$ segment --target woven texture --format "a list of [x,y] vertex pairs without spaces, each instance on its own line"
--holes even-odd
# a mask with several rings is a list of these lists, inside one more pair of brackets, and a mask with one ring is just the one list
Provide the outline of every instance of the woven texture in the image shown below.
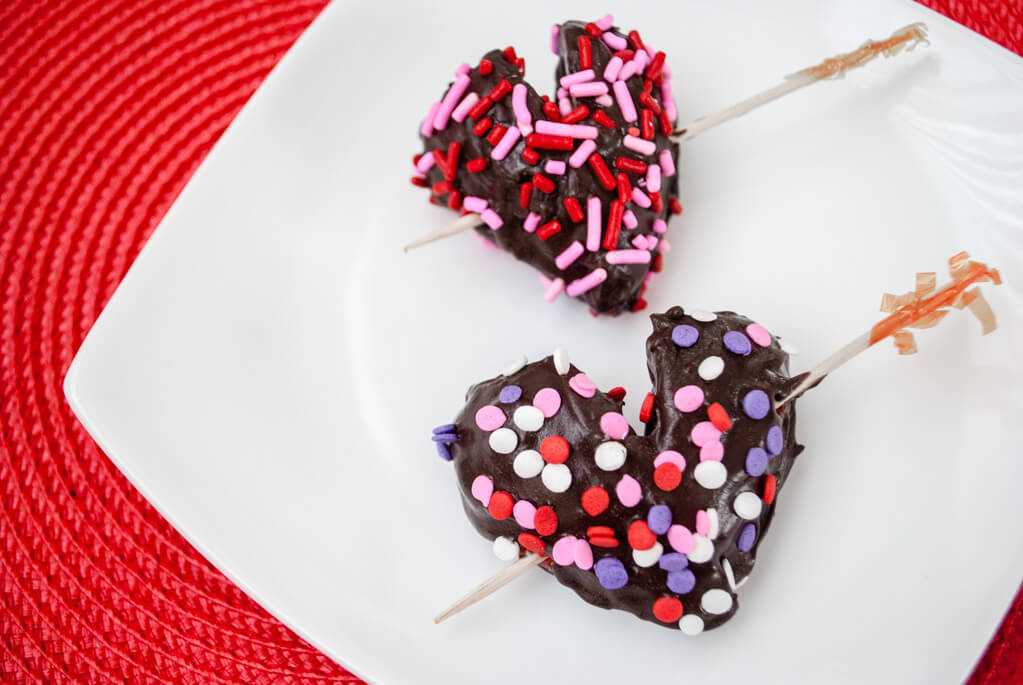
[[[358,681],[267,614],[192,549],[127,482],[77,424],[63,398],[60,385],[76,349],[144,243],[207,152],[263,78],[326,3],[322,0],[0,0],[0,539],[0,681],[7,683],[338,683]],[[1023,51],[1023,2],[931,0],[925,3],[1018,52]],[[1010,682],[1023,674],[1023,598],[1019,597],[973,677],[974,685]]]

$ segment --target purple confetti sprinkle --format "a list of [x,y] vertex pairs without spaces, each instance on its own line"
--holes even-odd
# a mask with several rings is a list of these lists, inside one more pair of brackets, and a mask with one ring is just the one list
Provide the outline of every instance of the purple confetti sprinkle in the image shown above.
[[647,523],[651,531],[658,535],[666,534],[672,523],[672,514],[670,508],[666,505],[661,504],[652,506],[648,513]]
[[688,559],[686,555],[678,552],[670,552],[662,555],[659,561],[659,565],[662,570],[670,572],[684,570],[688,565]]
[[452,461],[452,456],[450,452],[445,444],[440,442],[435,443],[437,451],[439,456],[446,461]]
[[758,420],[766,417],[770,410],[771,402],[767,394],[763,390],[756,389],[747,393],[743,399],[742,403],[744,411],[750,418]]
[[686,569],[684,570],[670,572],[667,577],[667,585],[670,590],[677,594],[686,594],[693,590],[696,581],[694,573],[690,570]]
[[606,557],[597,561],[594,566],[594,570],[601,584],[605,589],[614,590],[624,587],[628,581],[628,575],[624,566],[620,560],[612,557]]
[[672,332],[672,340],[677,346],[687,348],[695,344],[699,337],[699,330],[690,325],[677,325]]
[[772,426],[768,431],[766,439],[767,451],[773,456],[777,456],[783,451],[784,441],[782,429],[778,426]]
[[750,354],[752,350],[752,345],[747,336],[740,332],[734,331],[730,331],[724,334],[723,339],[724,344],[727,349],[736,354],[745,356]]
[[456,431],[456,427],[455,424],[444,424],[433,429],[433,434],[452,433]]
[[755,477],[763,475],[766,469],[769,458],[767,452],[759,447],[753,447],[748,452],[745,462],[745,467],[748,474]]
[[737,546],[742,552],[749,552],[752,548],[756,539],[757,530],[754,524],[748,522],[742,529],[738,537]]
[[457,435],[454,433],[443,433],[441,434],[436,434],[432,436],[432,441],[440,443],[452,443],[457,442]]
[[510,385],[503,387],[499,394],[499,400],[501,403],[508,404],[519,400],[522,395],[522,389],[516,385]]

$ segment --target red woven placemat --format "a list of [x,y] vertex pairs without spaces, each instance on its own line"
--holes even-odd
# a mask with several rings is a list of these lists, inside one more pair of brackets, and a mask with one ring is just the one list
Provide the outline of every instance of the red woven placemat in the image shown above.
[[[0,0],[0,492],[0,681],[7,683],[298,683],[358,681],[267,614],[211,566],[161,518],[110,463],[72,417],[60,384],[77,347],[139,250],[207,152],[260,82],[325,4],[324,0]],[[1023,54],[1023,2],[928,0],[926,4]],[[976,685],[1014,681],[1023,675],[1023,596],[1019,596],[972,678]]]

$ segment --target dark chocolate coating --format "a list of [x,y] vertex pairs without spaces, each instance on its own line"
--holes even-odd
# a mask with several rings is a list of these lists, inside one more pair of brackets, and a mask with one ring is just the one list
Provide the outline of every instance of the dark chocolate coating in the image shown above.
[[[424,153],[435,150],[445,153],[453,140],[462,145],[457,174],[451,186],[462,196],[483,197],[504,222],[497,231],[482,223],[476,232],[552,279],[561,278],[568,284],[601,267],[607,271],[607,280],[580,296],[596,313],[615,314],[632,309],[641,295],[644,279],[661,250],[653,249],[650,263],[609,265],[605,258],[607,250],[587,251],[564,270],[558,268],[554,259],[576,240],[586,245],[587,219],[574,224],[562,200],[573,196],[585,212],[589,196],[599,197],[602,205],[602,241],[612,201],[617,198],[617,192],[601,186],[588,163],[577,169],[568,166],[565,175],[544,174],[557,185],[550,194],[533,188],[528,209],[520,205],[520,186],[542,172],[546,160],[567,161],[573,152],[537,149],[541,160],[532,166],[521,158],[526,139],[523,135],[503,160],[491,160],[492,144],[472,131],[477,122],[467,116],[463,122],[450,121],[446,127],[423,139]],[[678,165],[678,146],[663,134],[655,117],[654,155],[643,155],[624,146],[623,136],[640,122],[625,122],[616,103],[601,109],[615,122],[612,130],[593,121],[592,113],[598,108],[593,97],[572,99],[574,105],[584,104],[591,108],[591,116],[577,123],[598,128],[597,149],[613,175],[617,173],[613,163],[620,156],[657,165],[659,153],[667,148]],[[542,99],[501,51],[496,49],[484,55],[493,65],[493,72],[483,77],[476,66],[469,73],[471,82],[467,91],[485,96],[504,78],[513,86],[523,82],[527,87],[527,105],[534,122],[545,119]],[[652,229],[654,219],[668,220],[670,199],[678,197],[678,174],[661,179],[662,210],[645,209],[630,201],[626,206],[637,217],[638,227],[629,231],[623,224],[616,249],[632,249],[631,240],[638,235],[662,237]],[[573,21],[561,25],[558,79],[566,73],[580,71],[576,38],[585,34],[584,23]],[[523,229],[523,223],[531,211],[541,216],[540,225],[557,218],[563,229],[545,241]],[[498,101],[484,116],[507,128],[516,127],[511,94]],[[591,40],[594,73],[598,82],[614,53],[599,37]],[[639,99],[645,84],[641,73],[626,81],[638,113],[643,107]],[[464,165],[475,158],[487,159],[487,167],[480,173],[469,173]],[[434,165],[426,176],[431,187],[444,179],[442,171]],[[446,205],[449,195],[431,195],[436,204]],[[653,86],[651,96],[661,106],[660,88]],[[634,188],[641,177],[628,172],[629,182]],[[611,31],[624,37],[616,28]]]
[[[738,605],[721,566],[726,558],[740,583],[752,570],[759,545],[771,522],[776,501],[763,504],[760,515],[751,521],[741,519],[732,508],[736,495],[749,491],[761,497],[769,474],[775,478],[778,494],[801,447],[796,442],[794,401],[786,404],[780,414],[772,409],[763,419],[753,420],[743,411],[743,398],[749,390],[760,389],[776,400],[794,384],[787,371],[788,356],[773,337],[767,348],[753,344],[749,355],[734,354],[721,343],[726,331],[745,332],[751,320],[730,312],[719,312],[713,322],[698,322],[678,307],[652,317],[654,331],[647,340],[648,367],[653,384],[654,406],[643,437],[632,431],[621,441],[627,449],[625,464],[609,472],[595,464],[594,449],[610,438],[602,433],[600,419],[605,412],[620,412],[624,404],[599,391],[588,400],[570,388],[569,380],[580,371],[573,366],[565,376],[557,372],[552,357],[527,365],[518,372],[479,383],[468,391],[466,404],[455,420],[458,439],[450,446],[466,513],[477,531],[489,540],[501,535],[513,539],[526,530],[512,517],[498,521],[470,492],[475,477],[482,475],[492,478],[495,491],[507,491],[514,499],[554,507],[559,526],[553,534],[541,537],[549,555],[555,542],[566,534],[586,540],[588,526],[608,526],[620,542],[617,548],[592,547],[594,560],[613,556],[623,563],[629,576],[627,585],[617,590],[604,589],[593,569],[545,564],[555,577],[593,605],[629,611],[640,618],[678,629],[678,622],[666,624],[656,618],[651,607],[659,597],[679,597],[686,615],[697,613],[709,630],[732,617]],[[670,506],[673,524],[681,524],[695,533],[697,511],[715,509],[719,524],[709,561],[688,563],[695,576],[695,588],[679,596],[666,587],[667,573],[656,564],[644,569],[634,561],[626,530],[635,520],[646,520],[648,510],[657,503]],[[567,463],[573,484],[563,493],[548,490],[539,476],[523,479],[513,471],[514,456],[524,449],[538,449],[542,439],[552,435],[564,436],[572,448]],[[695,424],[708,420],[707,406],[720,402],[733,424],[721,435],[727,479],[718,489],[707,489],[697,482],[693,471],[700,462],[700,450],[689,437]],[[511,419],[516,408],[530,404],[537,391],[550,387],[560,392],[562,408],[535,432],[522,431]],[[477,411],[488,404],[502,408],[509,420],[504,424],[518,435],[518,446],[509,454],[497,454],[488,443],[490,432],[479,429],[475,419]],[[680,451],[685,460],[681,484],[671,491],[662,490],[654,482],[654,459],[664,450]],[[745,470],[749,448],[763,446],[771,426],[780,426],[785,440],[782,451],[769,459],[765,474],[753,477]],[[582,493],[592,486],[602,486],[610,496],[610,506],[597,516],[590,516],[579,503]],[[700,600],[705,590],[723,589],[734,597],[730,611],[715,615],[702,610]],[[675,392],[685,385],[696,385],[704,390],[704,404],[693,412],[681,412],[674,403]],[[626,473],[642,486],[642,500],[628,508],[617,498],[615,486]],[[714,354],[725,360],[724,372],[712,381],[703,380],[696,371],[701,361]],[[672,330],[681,323],[695,327],[701,335],[692,347],[679,347],[672,339]],[[738,536],[747,522],[757,526],[756,542],[747,553],[737,547]],[[502,405],[497,396],[508,384],[522,387],[521,399]],[[657,539],[666,553],[674,551],[663,533]]]

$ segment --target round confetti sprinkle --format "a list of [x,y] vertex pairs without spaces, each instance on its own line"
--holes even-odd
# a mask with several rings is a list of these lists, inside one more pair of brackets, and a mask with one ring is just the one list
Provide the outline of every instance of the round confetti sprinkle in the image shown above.
[[660,466],[664,463],[673,463],[681,470],[685,470],[685,460],[682,454],[673,450],[664,450],[655,457],[653,464],[655,468]]
[[718,615],[726,613],[731,609],[733,602],[731,594],[722,589],[715,588],[704,592],[701,598],[701,608],[708,613]]
[[476,412],[475,419],[476,424],[481,430],[488,431],[492,431],[499,428],[505,424],[507,418],[503,410],[494,405],[487,405],[482,407]]
[[768,475],[765,480],[763,495],[763,502],[768,505],[772,503],[776,495],[776,491],[777,483],[775,475]]
[[453,458],[447,445],[438,442],[434,445],[439,456],[446,461],[452,461]]
[[697,534],[705,537],[709,537],[709,518],[705,510],[699,510],[696,515],[696,523],[695,528]]
[[689,310],[687,314],[692,318],[700,322],[714,322],[717,318],[717,314],[703,310]]
[[567,466],[563,464],[549,464],[545,465],[541,473],[541,479],[544,485],[551,491],[557,493],[565,492],[571,485],[572,479],[571,472]]
[[432,432],[435,435],[453,433],[457,433],[457,428],[455,424],[444,424],[433,429]]
[[771,343],[771,337],[768,331],[762,326],[755,323],[751,323],[746,328],[746,333],[759,347],[768,347]]
[[568,459],[570,452],[570,447],[567,441],[561,436],[554,435],[546,438],[541,442],[539,451],[544,461],[550,464],[562,464]]
[[558,527],[558,518],[553,508],[547,505],[544,505],[537,509],[534,519],[534,527],[538,534],[545,537],[554,534]]
[[700,449],[700,461],[722,461],[724,454],[724,447],[720,440],[711,440],[702,445]]
[[686,594],[692,591],[695,586],[696,579],[694,573],[687,569],[677,571],[673,571],[667,574],[667,587],[673,592],[677,594]]
[[557,390],[547,387],[538,391],[534,397],[533,402],[533,406],[539,409],[547,419],[557,415],[561,405],[561,397]]
[[755,524],[747,523],[742,529],[738,537],[737,546],[742,552],[749,552],[752,548],[755,542],[757,533]]
[[576,393],[585,398],[591,398],[595,395],[596,389],[596,385],[585,374],[579,373],[572,377],[569,381],[569,385]]
[[681,412],[691,412],[700,408],[703,404],[705,397],[703,390],[699,387],[695,385],[687,385],[678,389],[674,395],[674,404]]
[[515,402],[521,398],[522,392],[521,386],[513,385],[503,387],[499,394],[499,401],[502,403],[507,404]]
[[716,509],[712,508],[706,510],[709,523],[707,537],[712,540],[717,539],[719,532],[719,517]]
[[663,571],[671,572],[680,571],[688,567],[688,559],[684,554],[677,552],[670,552],[662,555],[659,561],[659,566]]
[[769,413],[771,406],[771,401],[767,394],[762,390],[756,389],[746,393],[742,401],[743,409],[747,416],[756,420],[763,419]]
[[517,358],[513,361],[503,370],[502,375],[507,376],[513,375],[523,368],[528,362],[528,358],[524,355]]
[[592,548],[586,540],[579,539],[576,543],[573,552],[574,562],[579,569],[583,570],[588,570],[593,567],[593,561]]
[[727,470],[721,462],[715,461],[703,461],[696,466],[693,473],[695,479],[703,488],[712,490],[719,488],[727,481]]
[[597,486],[593,486],[586,490],[581,497],[581,504],[584,511],[591,516],[597,516],[602,513],[608,508],[610,501],[609,495],[604,488]]
[[766,438],[766,443],[767,451],[773,456],[777,456],[782,452],[784,444],[783,432],[780,426],[772,426],[768,431]]
[[508,428],[500,428],[489,435],[489,441],[490,447],[496,452],[502,454],[508,454],[516,449],[518,442],[518,437],[516,433]]
[[695,614],[690,614],[682,617],[679,623],[679,627],[682,633],[688,636],[694,636],[703,632],[704,628],[704,622],[701,617],[700,617]]
[[704,381],[710,381],[719,377],[724,372],[724,361],[720,356],[712,355],[702,360],[697,369],[698,374]]
[[539,430],[542,426],[545,418],[541,410],[534,406],[527,405],[518,407],[513,414],[513,421],[516,426],[523,431],[532,432]]
[[671,336],[674,343],[679,347],[688,348],[695,344],[699,337],[699,332],[697,328],[686,324],[674,326]]
[[755,477],[763,475],[766,470],[769,458],[767,452],[761,448],[757,447],[753,447],[748,451],[745,463],[745,468],[748,474]]
[[687,555],[691,563],[704,563],[708,561],[712,558],[714,551],[714,546],[712,542],[704,536],[693,535],[693,550]]
[[642,495],[641,485],[632,477],[628,475],[624,475],[619,481],[616,486],[616,494],[621,504],[629,509],[639,503]]
[[478,475],[473,481],[471,485],[471,493],[474,498],[481,502],[484,506],[488,505],[494,489],[493,482],[489,477],[482,475]]
[[629,426],[628,422],[623,415],[617,412],[605,412],[600,419],[600,426],[605,435],[614,439],[619,440],[624,439],[628,434],[629,430]]
[[558,346],[553,353],[553,360],[556,371],[561,375],[567,374],[570,369],[569,357],[566,348]]
[[681,618],[683,611],[683,607],[682,603],[679,599],[672,597],[663,597],[656,599],[653,605],[653,613],[658,620],[665,623],[673,623]]
[[694,425],[691,431],[690,438],[694,444],[701,447],[705,444],[712,441],[716,441],[720,439],[721,433],[710,421],[701,421]]
[[752,345],[748,337],[739,331],[729,331],[724,334],[723,339],[723,343],[728,350],[738,355],[745,356],[749,355],[752,350]]
[[518,500],[513,507],[513,515],[517,523],[524,528],[531,530],[535,528],[535,517],[537,510],[533,504],[527,500]]
[[511,516],[513,512],[514,501],[511,495],[504,491],[498,491],[493,493],[487,506],[488,510],[492,517],[498,520],[504,520]]
[[659,504],[651,507],[647,515],[647,523],[651,531],[657,535],[664,535],[669,529],[672,522],[672,515],[670,507],[663,504]]
[[725,408],[720,403],[716,402],[708,407],[707,411],[708,417],[718,430],[723,432],[731,428],[732,422]]
[[727,559],[722,559],[721,562],[722,568],[730,589],[734,593],[736,589],[736,584],[733,570],[730,563]]
[[681,484],[682,476],[682,471],[674,464],[669,462],[659,465],[654,471],[653,479],[656,486],[660,489],[666,491],[671,491],[677,488]]
[[518,543],[524,548],[532,552],[539,554],[545,554],[545,546],[542,540],[536,536],[530,533],[520,533],[518,536]]
[[499,536],[493,540],[493,552],[498,559],[504,561],[511,561],[519,557],[519,546],[513,539],[503,536]]
[[675,524],[670,527],[667,534],[668,542],[672,549],[681,554],[688,555],[692,550],[694,545],[692,533],[688,528],[679,524]]
[[649,568],[658,562],[663,552],[663,546],[658,541],[651,548],[644,550],[634,549],[632,553],[633,559],[636,564],[643,568]]
[[524,479],[532,478],[539,475],[544,465],[543,459],[539,452],[532,450],[524,450],[515,457],[513,464],[513,471],[520,477]]
[[598,580],[605,589],[614,590],[624,587],[628,581],[628,575],[623,563],[616,558],[610,557],[599,559],[594,565],[594,570],[597,576]]
[[630,546],[636,549],[643,550],[650,549],[656,542],[656,536],[651,530],[646,522],[641,520],[638,520],[631,523],[628,529],[627,535]]
[[574,563],[574,552],[575,546],[578,540],[575,536],[568,535],[561,538],[553,545],[551,555],[555,563],[561,566],[567,566]]
[[747,491],[739,494],[734,500],[733,505],[736,514],[741,518],[747,520],[751,520],[756,518],[760,515],[762,508],[762,499],[752,492]]
[[609,441],[601,444],[594,450],[594,460],[598,467],[605,471],[613,471],[619,469],[626,461],[627,451],[624,445],[618,442]]

